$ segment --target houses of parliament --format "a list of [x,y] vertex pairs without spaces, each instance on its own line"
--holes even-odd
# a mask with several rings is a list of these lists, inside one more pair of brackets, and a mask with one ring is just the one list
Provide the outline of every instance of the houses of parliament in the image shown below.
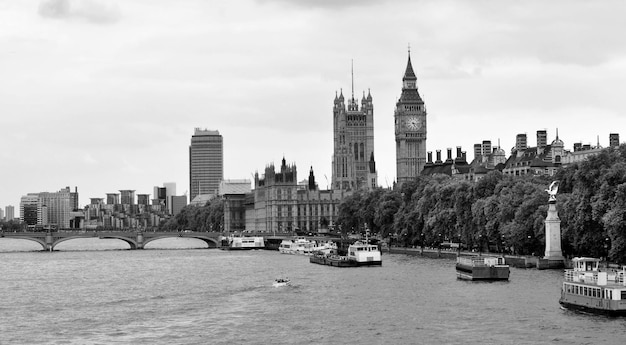
[[[298,182],[296,164],[288,164],[284,157],[279,168],[272,163],[266,166],[263,174],[255,173],[254,178],[254,190],[247,195],[222,194],[227,201],[225,208],[225,231],[230,232],[244,229],[251,232],[322,232],[334,226],[339,210],[339,204],[343,198],[359,190],[372,190],[378,187],[378,183],[374,151],[374,109],[371,91],[364,92],[360,101],[355,97],[353,86],[351,93],[347,98],[341,90],[335,94],[332,110],[333,118],[333,144],[331,189],[320,190],[316,182],[313,167],[310,167],[308,179]],[[417,79],[412,66],[409,51],[409,56],[403,78],[400,97],[397,102],[394,116],[396,126],[395,135],[398,184],[415,179],[421,172],[426,164],[426,109],[417,87]]]

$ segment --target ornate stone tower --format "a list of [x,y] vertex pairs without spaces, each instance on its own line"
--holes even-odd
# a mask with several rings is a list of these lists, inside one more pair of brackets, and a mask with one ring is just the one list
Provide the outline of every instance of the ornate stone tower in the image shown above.
[[334,151],[332,163],[332,190],[352,190],[364,188],[369,190],[377,186],[374,156],[374,130],[372,97],[368,89],[367,97],[364,92],[360,108],[358,100],[354,98],[354,87],[352,84],[352,94],[346,105],[342,91],[334,98],[333,113]]
[[395,129],[397,177],[397,186],[399,187],[405,182],[415,179],[422,171],[426,162],[427,114],[425,106],[423,101],[419,94],[417,86],[417,79],[412,67],[409,50],[408,62],[403,79],[402,92],[400,98],[397,102],[394,114],[395,124]]

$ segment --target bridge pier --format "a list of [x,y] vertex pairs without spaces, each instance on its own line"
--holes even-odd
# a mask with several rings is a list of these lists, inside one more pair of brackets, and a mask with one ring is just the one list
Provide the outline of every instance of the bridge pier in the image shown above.
[[136,249],[144,249],[144,237],[142,232],[138,232],[137,235],[137,245]]
[[49,250],[51,253],[53,250],[53,246],[54,240],[52,234],[49,232],[47,232],[45,238],[45,243],[46,245],[45,250]]

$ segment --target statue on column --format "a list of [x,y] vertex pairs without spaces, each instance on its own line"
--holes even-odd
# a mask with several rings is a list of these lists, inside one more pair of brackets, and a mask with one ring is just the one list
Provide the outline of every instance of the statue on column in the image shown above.
[[545,191],[549,194],[549,202],[551,203],[555,203],[556,201],[556,195],[558,191],[559,183],[559,181],[553,181]]
[[562,267],[564,258],[562,254],[561,245],[561,238],[560,221],[556,207],[556,195],[558,191],[559,183],[558,181],[553,181],[545,191],[549,194],[547,216],[544,222],[545,226],[545,238],[546,244],[544,260],[546,260],[546,264],[548,268],[557,268]]

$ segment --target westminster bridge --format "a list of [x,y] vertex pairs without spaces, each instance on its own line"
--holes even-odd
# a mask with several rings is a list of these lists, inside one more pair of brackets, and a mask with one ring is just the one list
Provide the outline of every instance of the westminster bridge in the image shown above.
[[88,238],[111,239],[119,239],[129,244],[131,250],[136,249],[143,249],[147,243],[161,239],[170,238],[193,238],[201,240],[208,244],[208,248],[219,248],[221,245],[220,238],[222,235],[218,232],[170,232],[114,231],[61,231],[57,232],[0,232],[0,238],[7,238],[28,240],[36,242],[42,245],[43,249],[47,251],[53,251],[55,246],[62,242],[77,239]]

